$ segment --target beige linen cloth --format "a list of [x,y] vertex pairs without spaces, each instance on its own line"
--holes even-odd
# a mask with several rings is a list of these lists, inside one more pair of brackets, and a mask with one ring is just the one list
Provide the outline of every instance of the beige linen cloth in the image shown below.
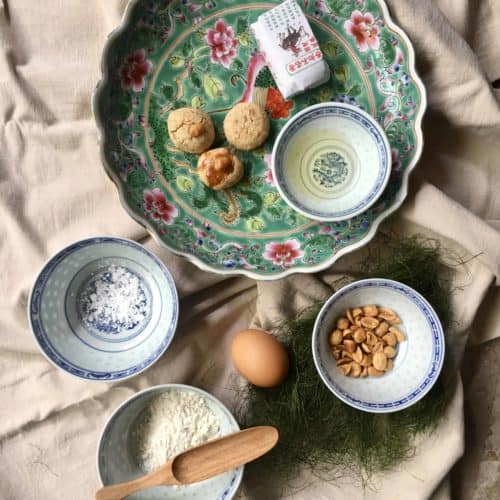
[[[107,35],[120,21],[126,0],[0,0],[0,464],[0,500],[64,499],[88,500],[99,485],[95,465],[96,442],[105,420],[117,406],[136,391],[155,384],[171,382],[195,384],[210,390],[231,407],[233,370],[227,353],[231,335],[252,323],[266,327],[332,291],[328,284],[347,271],[361,254],[351,254],[320,275],[297,275],[281,281],[257,283],[247,278],[227,278],[203,272],[153,243],[144,230],[126,215],[99,161],[96,130],[89,106],[91,92],[100,76],[100,55]],[[441,239],[444,245],[466,259],[475,256],[465,267],[449,269],[458,288],[453,297],[457,320],[448,335],[450,371],[458,369],[467,339],[479,344],[500,335],[500,296],[496,287],[500,277],[500,93],[491,83],[500,78],[500,0],[390,0],[389,5],[396,22],[404,28],[415,45],[418,68],[428,90],[429,109],[424,122],[425,148],[422,160],[412,176],[410,194],[402,209],[381,227],[405,234],[424,233]],[[179,327],[171,347],[158,363],[141,375],[121,383],[103,384],[78,380],[54,368],[42,357],[26,324],[26,301],[32,283],[43,262],[61,247],[80,238],[104,233],[138,239],[163,258],[173,274],[182,298]],[[297,499],[417,499],[450,497],[448,473],[464,451],[463,395],[460,380],[454,386],[454,396],[435,434],[420,439],[415,456],[390,473],[377,475],[364,491],[357,477],[332,483],[316,482],[293,496]],[[499,485],[500,461],[494,449],[487,457],[477,456],[475,481],[461,492],[463,498],[489,498]],[[484,406],[497,412],[500,398]],[[270,496],[262,492],[247,495],[259,500]]]

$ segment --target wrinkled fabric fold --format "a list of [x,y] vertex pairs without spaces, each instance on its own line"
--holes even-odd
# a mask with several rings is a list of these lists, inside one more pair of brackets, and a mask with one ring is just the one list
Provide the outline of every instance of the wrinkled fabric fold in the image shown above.
[[[230,364],[229,343],[235,332],[251,325],[269,328],[331,294],[339,277],[354,275],[364,250],[344,256],[330,269],[314,275],[295,275],[275,282],[256,282],[244,277],[230,277],[204,272],[159,246],[121,207],[116,190],[102,168],[98,151],[97,132],[90,110],[90,95],[100,77],[100,56],[108,33],[118,26],[127,1],[121,0],[54,1],[0,0],[0,265],[0,457],[0,499],[17,500],[64,498],[87,500],[99,486],[94,458],[100,431],[113,410],[136,391],[160,383],[189,383],[207,389],[232,408],[237,401],[235,389],[241,382]],[[406,235],[419,234],[438,239],[444,248],[465,263],[456,267],[451,258],[447,270],[452,280],[455,320],[447,335],[448,356],[445,374],[453,397],[435,433],[418,439],[415,456],[388,473],[374,475],[363,490],[360,478],[346,477],[334,483],[315,482],[294,495],[294,499],[400,499],[450,499],[448,473],[464,451],[463,393],[458,371],[467,341],[478,344],[499,336],[500,224],[500,92],[490,85],[500,77],[500,0],[389,0],[392,19],[405,30],[415,47],[417,68],[427,88],[429,106],[424,121],[424,153],[410,180],[410,194],[400,210],[380,227],[380,231]],[[151,369],[130,380],[109,385],[78,380],[55,368],[40,353],[27,324],[26,309],[29,291],[39,269],[50,256],[74,240],[95,235],[116,235],[141,241],[164,261],[173,274],[181,299],[179,326],[170,349]],[[239,496],[252,498],[251,489]],[[375,238],[371,245],[379,245],[382,238]]]

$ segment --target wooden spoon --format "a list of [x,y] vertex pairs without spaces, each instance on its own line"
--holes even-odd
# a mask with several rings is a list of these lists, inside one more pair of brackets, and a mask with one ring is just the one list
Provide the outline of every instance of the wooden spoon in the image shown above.
[[254,427],[220,438],[205,443],[182,453],[149,474],[138,479],[101,488],[95,495],[95,500],[119,500],[128,495],[146,488],[163,485],[188,484],[204,480],[254,460],[266,453],[276,445],[279,435],[276,428],[269,426]]

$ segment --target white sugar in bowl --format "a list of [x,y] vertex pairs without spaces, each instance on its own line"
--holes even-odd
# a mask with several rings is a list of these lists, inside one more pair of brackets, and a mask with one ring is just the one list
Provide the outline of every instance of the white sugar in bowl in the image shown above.
[[57,367],[76,377],[97,381],[114,381],[131,377],[145,370],[158,360],[167,349],[174,335],[178,317],[178,298],[174,282],[169,271],[159,259],[141,245],[133,241],[114,237],[96,237],[78,241],[61,250],[46,263],[36,279],[28,301],[28,319],[36,341],[45,357]]

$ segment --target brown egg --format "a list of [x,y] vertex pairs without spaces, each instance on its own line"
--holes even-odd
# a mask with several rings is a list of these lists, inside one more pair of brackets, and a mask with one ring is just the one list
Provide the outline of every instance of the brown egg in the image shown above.
[[238,372],[251,383],[257,386],[264,387],[274,387],[283,381],[287,376],[289,365],[288,355],[283,345],[272,335],[262,330],[249,329],[242,331],[235,335],[232,342],[231,349],[231,355],[233,363]]

